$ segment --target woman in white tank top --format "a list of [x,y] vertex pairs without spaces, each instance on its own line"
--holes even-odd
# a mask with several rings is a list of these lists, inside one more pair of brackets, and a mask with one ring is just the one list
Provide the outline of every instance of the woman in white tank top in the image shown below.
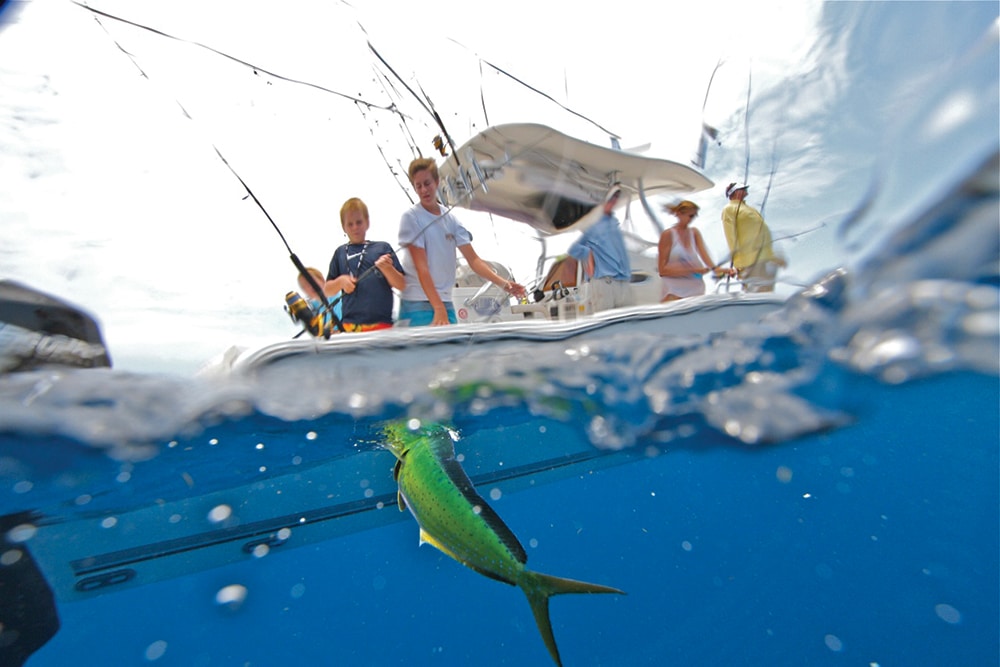
[[661,234],[658,250],[658,269],[662,285],[661,297],[663,302],[705,294],[704,274],[714,270],[719,276],[729,273],[732,269],[718,268],[713,269],[714,263],[708,253],[701,235],[698,230],[691,227],[692,220],[698,215],[699,206],[687,199],[676,204],[663,207],[677,217],[678,222]]

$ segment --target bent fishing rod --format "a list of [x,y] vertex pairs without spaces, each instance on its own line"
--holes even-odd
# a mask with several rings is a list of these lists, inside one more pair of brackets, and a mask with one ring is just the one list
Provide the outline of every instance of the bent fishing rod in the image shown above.
[[[217,146],[211,145],[218,157],[240,183],[277,232],[290,255],[290,259],[298,271],[320,298],[340,332],[345,330],[343,324],[332,312],[332,308],[322,288],[293,251],[276,223],[253,191],[227,160]],[[160,31],[93,8],[76,0],[72,0],[75,4],[93,13],[98,24],[103,26],[100,21],[99,15],[137,27],[174,40],[191,43],[230,59],[258,70],[260,68],[199,43],[181,39]],[[127,55],[133,64],[148,81],[150,77],[138,64],[133,56],[120,45],[105,28],[105,32],[120,50]],[[344,95],[306,82],[297,82],[306,85],[310,85],[335,94]],[[290,81],[295,81],[273,74],[271,75]],[[185,109],[185,116],[193,120]],[[184,108],[178,100],[179,107]]]

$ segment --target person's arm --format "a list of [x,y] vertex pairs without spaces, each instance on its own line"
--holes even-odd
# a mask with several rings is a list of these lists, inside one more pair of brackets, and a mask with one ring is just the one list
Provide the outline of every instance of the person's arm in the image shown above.
[[702,236],[699,230],[695,229],[694,232],[695,242],[697,251],[707,269],[701,273],[713,272],[716,276],[727,275],[734,275],[735,271],[730,267],[717,267],[711,257],[708,251]]
[[722,213],[722,225],[730,252],[731,259],[737,254],[737,248],[736,225],[737,223],[736,216],[737,210],[735,206],[727,206]]
[[404,289],[405,285],[405,275],[396,269],[391,253],[385,253],[375,260],[374,264],[386,279],[390,286],[398,290]]
[[467,244],[458,247],[469,266],[476,274],[498,286],[506,293],[511,294],[520,298],[526,294],[526,290],[524,286],[513,281],[506,280],[499,276],[486,261],[479,257],[471,244]]
[[662,277],[672,277],[669,267],[669,258],[673,243],[671,230],[665,230],[661,235],[658,244],[658,274]]
[[430,326],[450,325],[446,307],[437,290],[430,272],[426,249],[412,245],[408,248],[417,274],[418,281],[433,309],[433,318]]

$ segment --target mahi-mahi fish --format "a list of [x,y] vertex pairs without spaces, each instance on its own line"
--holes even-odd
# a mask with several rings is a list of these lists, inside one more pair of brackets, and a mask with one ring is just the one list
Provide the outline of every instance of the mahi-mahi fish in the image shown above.
[[521,588],[528,600],[545,645],[556,664],[562,665],[549,617],[549,598],[554,595],[568,593],[625,593],[615,588],[546,575],[526,569],[527,554],[512,531],[476,491],[471,481],[455,457],[454,442],[449,429],[437,422],[412,428],[404,422],[393,422],[385,427],[386,447],[397,457],[393,475],[398,484],[398,503],[401,511],[409,509],[420,527],[420,544],[429,543],[453,559],[483,575]]

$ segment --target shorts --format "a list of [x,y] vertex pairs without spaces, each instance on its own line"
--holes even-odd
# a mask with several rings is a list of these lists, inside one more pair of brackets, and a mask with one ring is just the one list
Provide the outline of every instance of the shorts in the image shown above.
[[[423,301],[401,300],[400,304],[399,315],[397,321],[397,326],[408,326],[412,327],[421,326],[428,326],[432,323],[434,316],[433,308],[429,301]],[[457,317],[452,302],[444,302],[447,312],[449,323],[453,324],[457,324]]]

